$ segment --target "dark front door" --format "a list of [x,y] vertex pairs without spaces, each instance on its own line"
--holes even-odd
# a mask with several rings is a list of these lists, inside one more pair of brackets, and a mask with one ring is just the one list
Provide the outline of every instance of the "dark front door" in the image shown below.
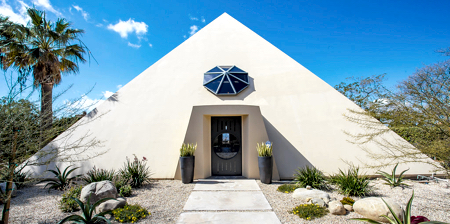
[[241,129],[241,117],[211,117],[211,136],[212,150],[211,154],[212,174],[214,176],[237,176],[242,175],[242,152]]

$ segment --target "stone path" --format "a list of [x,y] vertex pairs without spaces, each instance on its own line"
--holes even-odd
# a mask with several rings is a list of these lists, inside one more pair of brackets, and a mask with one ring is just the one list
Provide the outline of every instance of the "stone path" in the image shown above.
[[199,223],[230,224],[228,223],[269,224],[281,224],[279,220],[257,184],[255,180],[247,179],[203,179],[196,182],[193,192],[190,195],[177,222],[178,224]]

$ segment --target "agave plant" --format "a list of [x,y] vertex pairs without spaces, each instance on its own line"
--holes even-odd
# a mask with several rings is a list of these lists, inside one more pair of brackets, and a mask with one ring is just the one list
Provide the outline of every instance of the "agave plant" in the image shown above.
[[[391,218],[385,215],[381,215],[388,220],[390,224],[412,224],[411,219],[411,209],[412,203],[414,196],[414,190],[412,194],[412,195],[408,202],[406,208],[406,212],[404,209],[403,211],[403,215],[402,219],[400,219],[389,205],[382,199],[388,208],[393,218]],[[352,220],[362,221],[374,224],[382,224],[382,223],[371,219],[365,218],[353,218]],[[422,224],[450,224],[438,221],[427,221],[425,222],[419,222]]]
[[402,171],[398,177],[397,179],[395,175],[398,164],[398,162],[392,171],[392,174],[382,171],[378,171],[377,173],[383,176],[384,176],[383,180],[386,181],[385,185],[390,185],[391,187],[395,187],[403,185],[406,185],[407,187],[407,184],[403,183],[403,175],[406,171],[410,170],[409,169]]
[[55,175],[56,179],[52,178],[47,178],[41,181],[40,182],[40,183],[45,182],[49,182],[45,185],[44,189],[45,188],[50,185],[49,189],[62,190],[64,190],[66,186],[68,186],[73,179],[80,176],[81,175],[76,175],[70,178],[69,177],[70,174],[75,170],[79,168],[80,167],[71,168],[73,169],[68,170],[71,166],[66,167],[62,173],[61,173],[60,169],[56,166],[56,170],[48,170],[51,172]]
[[100,223],[104,221],[108,223],[112,223],[104,216],[107,214],[112,214],[112,211],[105,211],[92,216],[94,211],[95,211],[95,208],[103,202],[109,200],[117,200],[113,198],[105,198],[98,201],[95,204],[91,205],[90,202],[90,198],[89,196],[86,203],[81,202],[79,199],[75,198],[71,198],[71,199],[76,201],[80,207],[81,211],[82,211],[82,215],[72,215],[65,218],[58,222],[58,224],[60,224],[71,221],[75,223],[84,224],[89,224]]

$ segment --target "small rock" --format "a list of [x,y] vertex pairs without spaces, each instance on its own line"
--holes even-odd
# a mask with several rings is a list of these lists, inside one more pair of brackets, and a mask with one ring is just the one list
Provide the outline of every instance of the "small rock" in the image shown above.
[[331,201],[329,204],[328,208],[331,214],[338,215],[344,215],[346,214],[346,210],[340,201]]
[[126,199],[122,197],[120,197],[115,200],[108,200],[104,202],[97,206],[97,213],[100,213],[106,211],[111,211],[117,208],[123,208],[126,204]]
[[344,207],[346,210],[352,212],[353,210],[353,206],[351,205],[345,204]]
[[306,198],[306,202],[308,202],[312,200],[312,198]]
[[[380,216],[382,215],[386,215],[391,218],[393,218],[388,208],[381,198],[375,197],[370,197],[368,198],[360,199],[353,204],[353,208],[355,212],[367,218],[382,222],[389,222],[386,218]],[[402,220],[403,216],[403,211],[399,204],[395,202],[390,199],[384,199],[389,205],[400,219]]]
[[99,182],[95,182],[88,185],[84,187],[83,188],[80,195],[80,200],[83,202],[87,202],[88,197],[90,197],[90,203],[93,204],[99,200],[105,198],[117,198],[118,195],[117,190],[114,184],[110,181],[103,181]]
[[312,189],[311,186],[307,185],[306,188],[307,190],[311,190]]
[[325,201],[319,198],[313,198],[312,200],[311,198],[311,203],[314,204],[316,204],[322,207],[326,207],[326,205]]
[[[7,182],[2,182],[4,183],[0,183],[0,190],[2,193],[6,193],[6,190]],[[12,186],[12,191],[11,196],[14,197],[17,195],[17,187],[15,183],[13,183]]]
[[321,199],[326,203],[330,202],[330,198],[329,194],[323,191],[315,189],[308,190],[305,188],[299,188],[295,190],[292,195],[293,198],[299,199],[303,202],[306,202],[306,199],[311,198],[316,198]]

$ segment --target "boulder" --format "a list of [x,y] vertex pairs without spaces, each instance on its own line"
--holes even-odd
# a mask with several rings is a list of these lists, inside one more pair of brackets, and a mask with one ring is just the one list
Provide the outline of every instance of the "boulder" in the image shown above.
[[93,204],[99,200],[105,198],[117,198],[118,196],[117,190],[114,184],[110,181],[105,180],[107,181],[95,182],[90,184],[84,187],[83,188],[80,195],[80,200],[83,202],[87,202],[88,197],[90,197],[90,203]]
[[[2,182],[4,183],[0,183],[0,189],[1,193],[6,193],[6,190],[7,182]],[[11,196],[14,197],[17,195],[17,187],[15,183],[13,183],[12,186],[12,192]]]
[[127,203],[125,198],[121,197],[119,197],[115,200],[109,200],[104,202],[97,206],[97,213],[100,213],[106,211],[111,211],[117,208],[123,208],[126,204]]
[[325,201],[319,198],[314,198],[310,200],[312,204],[316,204],[322,207],[326,207],[326,205]]
[[328,204],[328,208],[331,214],[338,215],[345,215],[347,212],[343,205],[340,201],[332,201]]
[[330,201],[330,197],[328,193],[325,192],[320,190],[314,189],[309,190],[305,188],[299,188],[295,190],[292,195],[293,198],[299,199],[303,202],[307,202],[305,201],[309,198],[314,198],[321,199],[326,203],[328,203]]
[[[370,198],[365,198],[357,201],[353,204],[353,208],[355,212],[367,218],[375,220],[381,222],[388,222],[387,218],[381,217],[381,215],[386,215],[391,218],[393,218],[388,208],[381,198],[375,197],[368,197]],[[399,204],[390,199],[384,199],[389,205],[401,220],[403,216],[403,210]]]
[[347,211],[352,212],[353,210],[353,206],[348,204],[345,204],[344,207]]

